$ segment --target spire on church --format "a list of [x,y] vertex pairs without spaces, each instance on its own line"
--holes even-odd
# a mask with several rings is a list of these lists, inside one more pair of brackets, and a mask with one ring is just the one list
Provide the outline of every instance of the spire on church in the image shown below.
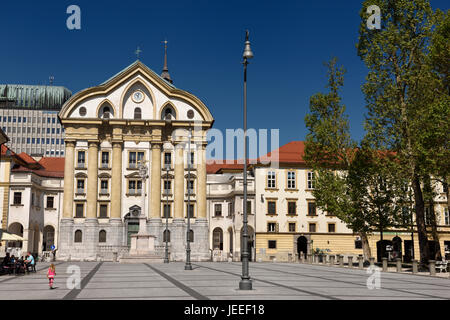
[[164,47],[165,51],[164,56],[164,64],[163,69],[161,75],[162,78],[171,83],[173,83],[173,81],[170,76],[167,65],[167,45],[168,41],[166,40],[161,43],[164,43]]

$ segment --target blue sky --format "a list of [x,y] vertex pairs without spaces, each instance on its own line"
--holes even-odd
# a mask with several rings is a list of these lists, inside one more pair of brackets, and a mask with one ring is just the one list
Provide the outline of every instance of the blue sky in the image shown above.
[[[303,119],[308,110],[310,96],[325,89],[326,71],[323,63],[335,55],[347,70],[343,97],[350,119],[351,133],[354,139],[362,139],[365,108],[360,87],[367,72],[356,53],[361,0],[329,1],[240,1],[236,0],[216,1],[197,0],[169,1],[60,1],[7,1],[2,3],[0,11],[0,83],[47,84],[49,75],[55,76],[54,84],[65,86],[74,93],[87,87],[98,85],[136,60],[134,53],[138,45],[142,50],[141,61],[158,73],[162,72],[163,48],[161,40],[169,40],[169,70],[175,85],[196,95],[209,107],[216,121],[214,127],[222,130],[242,127],[242,54],[246,27],[250,30],[250,38],[255,56],[248,69],[248,128],[280,129],[280,145],[293,140],[303,140],[307,133]],[[81,7],[81,30],[67,30],[66,25],[66,9],[71,3]],[[430,0],[433,8],[449,9],[449,2],[445,0]]]

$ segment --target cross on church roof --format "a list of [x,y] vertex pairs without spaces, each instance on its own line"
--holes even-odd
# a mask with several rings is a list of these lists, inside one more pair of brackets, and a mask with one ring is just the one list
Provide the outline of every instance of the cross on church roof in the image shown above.
[[142,51],[139,46],[138,46],[135,52],[136,55],[138,60],[139,60],[139,56]]

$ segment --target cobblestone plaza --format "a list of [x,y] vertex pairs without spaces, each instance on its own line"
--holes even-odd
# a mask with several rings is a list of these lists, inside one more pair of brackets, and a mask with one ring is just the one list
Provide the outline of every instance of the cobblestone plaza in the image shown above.
[[[274,263],[251,263],[250,268],[254,291],[238,291],[241,269],[241,263],[218,263],[202,262],[193,264],[194,270],[185,272],[183,262],[164,264],[123,264],[107,262],[56,262],[56,271],[55,290],[49,290],[46,275],[48,263],[38,264],[36,273],[23,276],[0,276],[0,300],[13,299],[90,300],[104,299],[109,300],[263,300],[435,300],[450,299],[450,281],[446,272],[440,277],[384,272],[380,273],[380,289],[368,289],[366,280],[371,276],[365,270],[351,269],[321,265]],[[80,267],[80,289],[67,287],[67,283],[74,283],[66,280],[73,275],[68,268]]]

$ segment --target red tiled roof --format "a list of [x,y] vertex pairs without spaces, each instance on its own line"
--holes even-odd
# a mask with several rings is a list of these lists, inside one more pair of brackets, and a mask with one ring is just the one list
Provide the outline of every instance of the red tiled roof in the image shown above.
[[[33,170],[33,167],[20,166],[12,170],[14,172],[32,172],[40,176],[45,177],[49,177],[64,178],[64,166],[65,158],[61,158],[49,157],[48,158],[44,157],[38,162],[34,162],[39,166]],[[30,157],[27,154],[25,155]],[[22,158],[22,153],[21,156]]]
[[[249,165],[266,164],[272,162],[282,163],[299,164],[303,164],[307,163],[303,160],[305,145],[304,141],[292,141],[282,146],[274,151],[272,151],[265,155],[258,158],[257,161],[253,160],[248,161]],[[207,160],[207,174],[214,174],[221,173],[221,171],[234,171],[243,169],[243,160]]]
[[243,170],[243,161],[235,160],[207,160],[206,167],[207,174],[215,174],[219,173],[224,170],[229,171]]
[[40,165],[44,167],[47,171],[60,172],[64,173],[65,158],[63,157],[43,157],[39,162]]
[[33,158],[31,156],[24,152],[21,153],[17,155],[24,160],[27,164],[37,164],[38,162]]
[[304,141],[292,141],[282,146],[274,151],[269,152],[267,155],[259,157],[257,162],[272,162],[289,163],[306,164],[305,160],[303,159],[305,147]]

